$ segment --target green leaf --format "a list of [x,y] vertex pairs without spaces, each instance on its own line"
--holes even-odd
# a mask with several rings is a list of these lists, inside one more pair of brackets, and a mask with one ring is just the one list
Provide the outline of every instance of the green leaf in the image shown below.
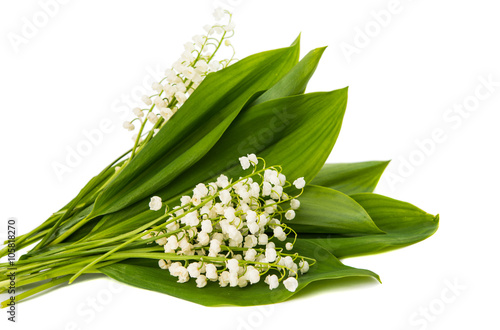
[[[70,201],[66,206],[59,210],[64,212],[55,223],[50,224],[51,228],[33,250],[36,250],[42,248],[56,237],[60,232],[66,230],[61,228],[69,223],[75,223],[71,220],[76,218],[80,221],[79,215],[82,211],[78,211],[80,206],[87,209],[89,204],[93,206],[92,200],[98,192],[101,187],[115,172],[115,169],[111,166],[114,164],[111,164],[103,170],[97,175],[92,178],[80,191],[77,196]],[[44,223],[45,224],[51,220],[51,217]]]
[[148,260],[132,259],[100,268],[103,273],[117,281],[141,288],[166,294],[206,306],[247,306],[268,304],[281,302],[288,299],[312,282],[317,281],[357,276],[380,278],[376,274],[368,270],[352,268],[343,264],[326,250],[311,242],[300,242],[295,245],[294,250],[298,251],[301,255],[315,257],[318,261],[315,265],[311,266],[309,272],[298,277],[299,285],[295,292],[287,291],[282,284],[276,289],[271,291],[262,278],[259,283],[242,288],[236,287],[219,287],[218,283],[209,282],[205,288],[197,288],[192,278],[188,283],[176,283],[177,278],[171,276],[167,270],[160,269],[156,260]]
[[178,112],[143,149],[104,190],[96,200],[92,216],[114,212],[145,198],[149,197],[156,191],[166,186],[177,176],[196,162],[214,145],[248,100],[258,91],[268,89],[283,77],[298,61],[299,47],[298,42],[290,47],[261,53],[250,56],[218,72],[209,74]]
[[335,255],[340,258],[377,253],[399,248],[413,244],[423,240],[431,236],[437,230],[439,223],[439,215],[435,216],[427,213],[411,204],[383,196],[371,193],[361,193],[350,196],[365,209],[378,227],[386,234],[371,235],[355,237],[341,237],[337,236],[313,237],[309,236],[303,240],[310,241],[320,245]]
[[[191,167],[163,189],[154,193],[172,206],[179,205],[179,197],[183,194],[190,192],[196,184],[213,180],[221,173],[233,178],[246,175],[249,171],[242,171],[238,157],[252,152],[266,159],[268,164],[283,165],[284,172],[290,180],[304,175],[307,181],[314,176],[329,155],[339,133],[347,99],[347,88],[334,91],[299,95],[268,101],[242,111],[216,144],[200,161]],[[153,212],[146,211],[148,202],[145,198],[138,206],[132,206],[118,213],[105,216],[101,222],[109,235],[117,234],[137,227],[156,216]],[[127,221],[126,226],[122,226],[122,221]],[[103,237],[103,233],[98,233],[99,237]],[[129,222],[131,218],[138,221]],[[144,212],[139,215],[135,212]]]
[[367,161],[369,162],[347,163],[325,164],[323,167],[312,181],[311,184],[327,187],[337,190],[349,195],[357,193],[369,192],[373,192],[382,174],[389,163],[389,161]]
[[134,204],[114,213],[102,216],[98,223],[86,239],[98,239],[114,237],[121,234],[132,231],[153,220],[158,217],[158,212],[152,211],[149,208],[148,203],[145,199],[143,202],[139,202]]
[[216,144],[199,162],[189,169],[187,175],[181,175],[166,188],[157,194],[165,199],[172,199],[176,204],[179,195],[194,187],[198,183],[213,180],[220,174],[224,174],[231,178],[236,178],[246,175],[249,171],[243,171],[237,158],[242,155],[253,153],[265,159],[268,165],[281,165],[288,179],[294,180],[299,177],[305,177],[306,181],[311,180],[319,170],[331,151],[339,134],[347,100],[347,88],[328,92],[321,92],[292,96],[269,101],[259,104],[244,111],[239,115]]
[[[308,81],[312,76],[317,66],[323,52],[325,48],[318,48],[310,52],[281,79],[278,83],[262,94],[254,101],[252,106],[246,105],[243,112],[250,111],[256,105],[272,99],[303,93]],[[170,199],[180,193],[193,188],[194,185],[203,181],[208,181],[211,175],[215,175],[213,169],[218,166],[220,168],[214,171],[219,172],[225,169],[227,165],[227,161],[231,160],[233,165],[237,163],[237,158],[242,155],[237,153],[232,153],[233,160],[226,156],[223,161],[217,156],[224,153],[219,147],[220,144],[215,146],[210,156],[206,156],[197,164],[189,169],[162,191],[154,193],[165,199]],[[157,215],[152,212],[148,212],[147,199],[137,202],[143,205],[133,205],[112,214],[105,215],[96,227],[99,232],[93,235],[94,238],[110,237],[123,230],[136,227],[143,223],[151,221]],[[209,161],[219,161],[219,165],[212,165],[210,171],[205,170]],[[172,204],[177,204],[179,200],[175,199]],[[187,177],[192,178],[188,183]]]
[[338,191],[320,186],[308,185],[300,197],[300,207],[296,212],[296,216],[293,220],[289,221],[284,220],[288,226],[292,227],[298,234],[305,233],[344,234],[378,234],[383,233],[376,225],[365,210],[358,203],[348,196]]
[[308,82],[314,73],[326,47],[323,47],[312,50],[279,81],[273,86],[257,98],[251,105],[252,106],[283,97],[304,93]]

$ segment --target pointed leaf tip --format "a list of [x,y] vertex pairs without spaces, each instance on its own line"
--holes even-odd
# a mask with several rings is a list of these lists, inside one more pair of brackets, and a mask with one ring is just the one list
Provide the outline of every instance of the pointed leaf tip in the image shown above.
[[298,36],[296,38],[292,44],[293,45],[300,44],[301,36],[301,31]]

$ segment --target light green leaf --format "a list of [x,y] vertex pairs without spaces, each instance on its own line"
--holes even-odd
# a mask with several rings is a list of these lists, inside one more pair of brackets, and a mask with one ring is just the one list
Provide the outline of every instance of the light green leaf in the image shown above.
[[323,167],[312,181],[311,184],[327,187],[337,190],[349,195],[351,194],[367,192],[373,192],[382,174],[389,162],[390,161],[367,161],[369,162],[347,163],[325,164]]
[[375,224],[365,210],[358,203],[348,196],[338,191],[320,186],[308,185],[300,197],[300,207],[296,212],[296,216],[292,221],[282,220],[300,234],[305,233],[342,234],[378,234],[383,233]]
[[379,281],[379,276],[368,270],[358,269],[346,266],[322,247],[310,242],[296,243],[295,249],[302,255],[317,258],[318,262],[310,268],[309,272],[298,277],[299,286],[295,292],[287,291],[282,284],[276,289],[271,291],[262,278],[259,283],[242,288],[236,287],[219,287],[218,283],[209,282],[206,287],[199,289],[192,279],[186,283],[176,283],[177,278],[171,276],[167,270],[160,269],[156,260],[144,260],[132,259],[101,268],[99,269],[106,275],[120,282],[141,288],[166,294],[206,306],[247,306],[277,303],[288,299],[312,282],[347,277],[373,277]]
[[325,47],[312,50],[279,81],[273,86],[257,98],[251,105],[252,106],[272,100],[288,96],[304,93],[308,82],[314,73],[326,47]]
[[320,245],[335,255],[340,258],[377,253],[399,248],[413,244],[423,240],[431,236],[437,230],[439,223],[439,216],[435,216],[427,213],[411,204],[372,193],[362,193],[350,196],[364,208],[379,228],[385,232],[385,234],[370,235],[354,237],[345,237],[330,235],[319,236],[303,235],[304,240],[310,241]]

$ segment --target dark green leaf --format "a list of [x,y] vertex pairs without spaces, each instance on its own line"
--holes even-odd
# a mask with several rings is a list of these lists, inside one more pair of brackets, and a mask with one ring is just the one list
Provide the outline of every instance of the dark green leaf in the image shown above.
[[379,276],[368,270],[358,269],[343,265],[340,261],[322,247],[310,242],[296,243],[295,249],[302,255],[315,258],[319,261],[310,268],[309,272],[298,277],[299,287],[295,292],[288,292],[281,283],[277,289],[270,291],[262,277],[259,283],[242,288],[236,287],[220,288],[218,284],[211,282],[203,289],[198,288],[192,279],[187,283],[176,283],[177,278],[170,275],[168,271],[160,269],[156,260],[129,260],[104,267],[99,269],[106,275],[118,281],[137,287],[166,294],[206,306],[225,306],[229,305],[242,306],[262,305],[285,301],[312,282],[316,281],[356,276],[364,276],[373,277],[379,280]]
[[[290,180],[303,176],[308,180],[314,176],[329,155],[339,133],[347,99],[347,89],[333,91],[293,96],[265,102],[241,112],[214,147],[197,163],[163,189],[154,193],[174,206],[178,204],[180,195],[187,193],[198,183],[213,180],[222,173],[234,178],[246,175],[250,171],[243,171],[237,158],[251,152],[265,158],[268,164],[283,165],[284,172]],[[105,216],[101,222],[106,222],[102,228],[108,228],[107,233],[111,235],[134,229],[145,223],[146,219],[155,218],[155,213],[147,211],[147,202],[145,198],[139,205],[130,207],[118,213]],[[122,221],[127,221],[126,226],[122,226]],[[135,212],[144,212],[139,215]],[[101,232],[98,237],[103,237]]]
[[265,102],[244,111],[240,114],[213,148],[197,163],[158,194],[165,199],[173,198],[176,204],[178,195],[192,188],[198,183],[213,180],[220,174],[224,174],[232,178],[236,178],[246,175],[249,171],[243,171],[238,161],[238,156],[253,153],[265,159],[268,165],[281,165],[288,179],[293,180],[299,177],[305,177],[306,181],[311,180],[319,170],[331,151],[339,134],[347,100],[347,88],[330,92],[312,93],[287,97]]
[[248,100],[258,91],[268,89],[283,77],[298,61],[299,46],[298,42],[290,47],[261,53],[250,56],[218,72],[210,74],[189,98],[179,111],[105,189],[96,201],[92,216],[114,212],[142,199],[149,197],[156,191],[168,185],[172,180],[202,157],[214,145]]
[[[260,95],[257,100],[253,103],[252,107],[265,101],[277,98],[303,93],[308,82],[315,70],[325,48],[319,48],[310,52],[296,65],[277,83],[267,91]],[[138,202],[142,205],[132,205],[118,212],[104,216],[97,227],[100,231],[93,237],[108,237],[117,233],[124,229],[136,227],[143,223],[151,221],[157,215],[152,212],[148,212],[147,199]],[[193,185],[203,181],[207,181],[211,174],[215,174],[214,169],[207,173],[206,168],[209,161],[218,161],[217,155],[222,154],[222,150],[216,145],[210,156],[205,157],[196,165],[189,169],[165,189],[157,194],[162,196],[165,199],[169,199],[186,190],[192,189]],[[220,169],[216,171],[219,172],[227,167],[227,156],[224,160],[226,163],[219,161]],[[240,154],[233,152],[231,157],[233,157],[231,164],[235,165]],[[252,111],[248,104],[242,112]],[[186,182],[186,177],[190,177],[194,178],[190,182]],[[198,176],[194,176],[196,171],[201,171]],[[175,200],[172,204],[176,204],[179,200]],[[217,166],[211,166],[212,169]],[[244,138],[251,138],[247,136]]]

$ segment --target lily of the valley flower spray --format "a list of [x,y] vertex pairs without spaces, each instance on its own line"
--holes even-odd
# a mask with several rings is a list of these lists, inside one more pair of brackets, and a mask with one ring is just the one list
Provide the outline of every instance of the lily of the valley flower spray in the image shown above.
[[[217,23],[205,27],[204,32],[185,44],[181,57],[166,70],[164,78],[153,83],[151,92],[142,96],[142,103],[131,110],[131,118],[122,125],[133,134],[133,145],[88,182],[72,200],[31,231],[6,242],[0,253],[0,257],[7,256],[13,247],[28,250],[16,263],[16,287],[30,287],[2,303],[2,308],[64,283],[72,283],[81,276],[98,273],[134,287],[160,292],[208,306],[240,305],[245,306],[285,301],[312,282],[355,276],[379,278],[374,272],[344,265],[339,258],[376,253],[413,244],[430,236],[437,230],[439,218],[410,204],[372,193],[388,162],[379,161],[355,163],[325,164],[338,137],[347,104],[347,88],[324,92],[305,93],[307,84],[316,69],[325,47],[314,49],[300,59],[300,36],[288,47],[255,54],[237,61],[231,40],[235,27],[232,14],[219,8],[214,14]],[[8,291],[11,281],[9,275],[10,263],[1,263],[0,268],[0,293]]]
[[[208,281],[217,282],[222,287],[242,287],[257,283],[264,277],[270,289],[276,289],[281,281],[287,290],[294,292],[298,285],[297,276],[308,271],[310,262],[315,263],[313,259],[292,252],[296,234],[286,223],[295,217],[295,211],[301,205],[298,199],[300,193],[291,197],[284,191],[289,188],[303,191],[305,184],[304,178],[298,178],[291,185],[279,166],[265,167],[264,159],[258,159],[254,153],[238,158],[244,171],[253,167],[252,173],[231,183],[226,175],[219,176],[216,181],[196,185],[191,196],[185,195],[180,199],[181,205],[167,211],[168,217],[163,229],[149,231],[142,239],[154,238],[157,244],[163,246],[166,254],[165,259],[159,260],[159,266],[163,269],[168,269],[171,275],[178,278],[178,282],[183,283],[193,278],[199,288],[206,286]],[[154,211],[162,210],[161,197],[153,196],[149,204],[150,209]],[[168,256],[173,255],[185,257],[184,263],[171,261]],[[289,235],[293,236],[292,242],[288,242],[282,247],[277,247],[274,241],[285,242]],[[264,164],[262,169],[258,169],[259,161]]]

